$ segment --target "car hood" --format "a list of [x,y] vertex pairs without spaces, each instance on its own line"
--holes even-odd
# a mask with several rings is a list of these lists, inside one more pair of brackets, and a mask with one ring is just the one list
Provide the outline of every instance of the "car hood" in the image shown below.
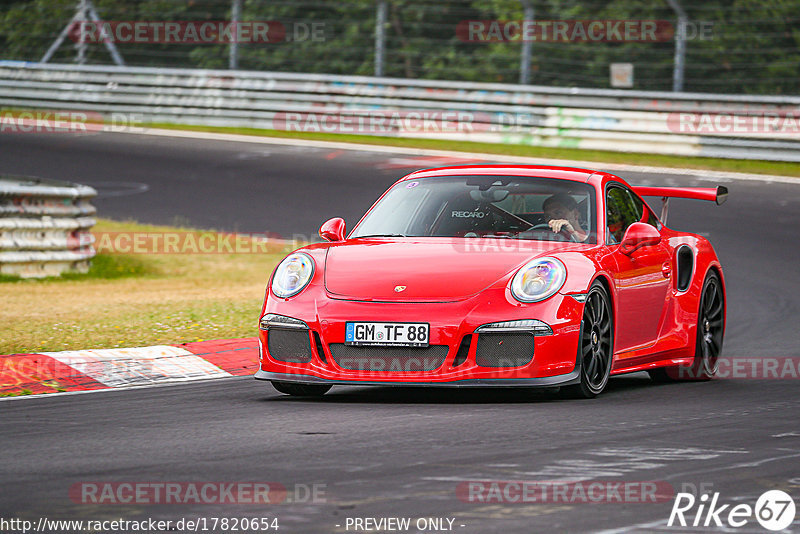
[[358,301],[441,302],[461,300],[476,294],[517,269],[530,259],[558,251],[587,249],[588,245],[568,243],[498,239],[399,238],[351,239],[328,249],[325,268],[325,286],[331,297]]

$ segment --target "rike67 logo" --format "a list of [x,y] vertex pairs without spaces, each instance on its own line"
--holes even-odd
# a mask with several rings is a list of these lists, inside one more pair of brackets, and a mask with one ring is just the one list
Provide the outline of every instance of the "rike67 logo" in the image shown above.
[[720,493],[716,492],[711,496],[703,493],[698,499],[691,493],[678,493],[675,498],[667,526],[720,527],[728,527],[739,528],[744,526],[754,519],[764,528],[771,531],[778,531],[786,529],[794,520],[796,511],[794,502],[791,496],[782,490],[769,490],[762,494],[757,500],[754,507],[746,503],[734,504],[720,504],[719,499]]

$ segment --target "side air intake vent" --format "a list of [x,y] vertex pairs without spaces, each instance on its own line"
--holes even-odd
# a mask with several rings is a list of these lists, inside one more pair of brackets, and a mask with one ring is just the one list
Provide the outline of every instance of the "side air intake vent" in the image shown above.
[[678,291],[685,291],[689,288],[692,279],[694,262],[694,257],[692,249],[689,246],[683,245],[678,248],[676,255],[677,272],[676,281]]

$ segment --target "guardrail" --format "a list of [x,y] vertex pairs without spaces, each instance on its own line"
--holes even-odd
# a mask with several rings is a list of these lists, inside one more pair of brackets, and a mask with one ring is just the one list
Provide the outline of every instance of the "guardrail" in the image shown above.
[[[413,137],[527,145],[730,158],[800,161],[800,97],[746,96],[588,89],[270,72],[62,65],[0,61],[0,102],[7,108],[33,108],[101,113],[112,120],[114,113],[150,122]],[[0,124],[0,131],[14,130],[12,126]]]
[[96,253],[93,247],[94,239],[89,229],[96,223],[93,217],[97,210],[88,202],[98,193],[91,187],[64,182],[34,178],[7,176],[0,176],[0,274],[16,275],[24,278],[54,276],[67,272],[88,272],[90,260]]

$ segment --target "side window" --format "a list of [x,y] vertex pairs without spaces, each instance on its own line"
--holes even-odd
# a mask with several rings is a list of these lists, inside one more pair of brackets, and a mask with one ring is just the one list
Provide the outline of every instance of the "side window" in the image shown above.
[[613,244],[621,242],[623,236],[628,227],[635,222],[640,221],[642,214],[642,207],[635,204],[632,197],[626,189],[616,186],[612,186],[608,188],[606,200],[606,210],[607,226],[609,234],[607,244]]

